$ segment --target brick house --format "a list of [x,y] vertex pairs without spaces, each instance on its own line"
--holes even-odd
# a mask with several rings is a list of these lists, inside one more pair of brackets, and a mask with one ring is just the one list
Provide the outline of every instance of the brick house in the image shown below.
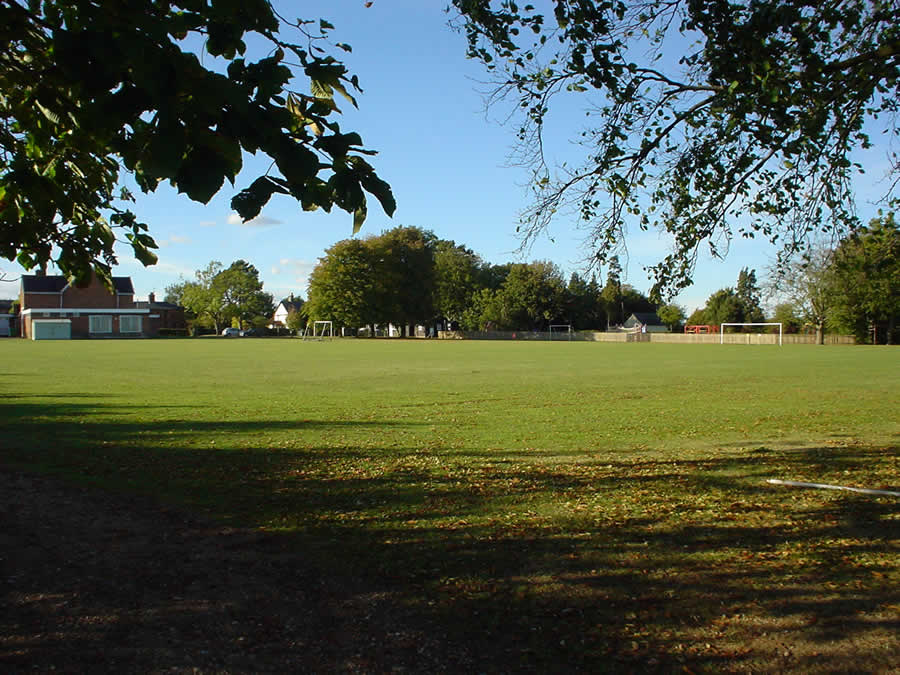
[[155,294],[151,292],[147,301],[136,301],[134,307],[148,309],[149,313],[149,333],[155,335],[186,335],[188,331],[184,308],[176,304],[156,300]]
[[94,274],[86,287],[71,285],[64,276],[22,275],[20,290],[20,336],[30,339],[57,339],[103,337],[144,337],[155,334],[149,318],[150,309],[135,306],[132,280],[128,277],[113,277],[114,290],[112,294]]

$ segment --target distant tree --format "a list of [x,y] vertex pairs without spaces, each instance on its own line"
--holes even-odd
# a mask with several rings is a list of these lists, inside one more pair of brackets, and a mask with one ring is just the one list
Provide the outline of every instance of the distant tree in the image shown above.
[[164,302],[175,304],[181,304],[181,300],[183,296],[186,285],[192,283],[182,278],[179,281],[167,286],[164,291]]
[[303,311],[312,320],[332,320],[340,325],[354,328],[381,323],[391,323],[400,326],[426,322],[434,316],[434,283],[435,275],[434,252],[437,240],[431,232],[415,227],[398,227],[361,240],[353,239],[340,241],[327,250],[314,269],[309,282],[309,296]]
[[667,325],[670,331],[676,331],[683,323],[686,317],[683,307],[676,304],[668,304],[659,308],[656,313],[666,326]]
[[309,278],[308,298],[303,308],[303,314],[311,320],[331,320],[340,326],[357,327],[374,324],[380,321],[376,300],[375,278],[377,273],[372,248],[364,241],[357,239],[345,239],[328,248],[318,262]]
[[808,253],[804,260],[795,260],[791,265],[773,268],[770,277],[770,287],[772,293],[779,296],[792,305],[802,318],[805,324],[814,328],[816,336],[816,343],[822,345],[824,341],[827,324],[832,314],[835,300],[835,276],[832,260],[833,254],[829,249],[817,248]]
[[286,317],[285,322],[286,327],[291,331],[295,333],[299,333],[307,323],[307,321],[303,311],[291,310]]
[[743,308],[741,303],[733,288],[724,288],[715,292],[708,298],[704,312],[704,318],[707,324],[712,325],[718,325],[722,323],[735,322],[743,322]]
[[512,265],[511,263],[505,263],[503,264],[494,264],[486,265],[482,268],[481,277],[481,283],[482,287],[497,291],[502,285],[508,276]]
[[182,280],[166,288],[166,299],[185,308],[192,323],[202,326],[213,327],[217,335],[230,318],[221,288],[215,284],[216,277],[223,271],[221,262],[211,261],[206,268],[196,271],[194,281]]
[[871,220],[868,226],[841,241],[835,252],[834,259],[835,282],[834,321],[852,330],[859,339],[870,339],[873,327],[876,341],[882,339],[888,344],[895,343],[895,334],[900,318],[900,230],[892,212]]
[[507,317],[499,289],[482,288],[472,295],[469,303],[460,320],[460,325],[463,330],[475,331],[490,330],[502,330],[508,327]]
[[433,304],[435,312],[440,316],[452,321],[459,321],[469,305],[473,294],[482,286],[484,265],[479,256],[467,248],[452,241],[441,240],[436,243],[433,254],[434,266],[434,293]]
[[761,305],[761,291],[758,284],[755,270],[744,267],[739,274],[735,291],[738,299],[741,303],[743,316],[742,321],[747,322],[763,322],[764,316]]
[[785,333],[796,333],[803,327],[804,321],[794,304],[790,302],[785,302],[775,305],[774,314],[771,319],[772,322],[781,323]]
[[273,296],[263,290],[263,283],[259,278],[259,273],[256,267],[243,260],[237,260],[215,276],[212,285],[212,290],[220,295],[224,304],[224,311],[227,316],[237,321],[239,327],[244,328],[251,326],[259,328],[265,324],[274,311]]
[[624,308],[622,302],[622,269],[618,257],[614,255],[610,258],[609,262],[606,282],[601,292],[601,297],[604,303],[605,310],[607,315],[607,329],[611,328],[611,323],[614,321],[620,324],[624,323],[625,318],[624,313]]
[[511,266],[510,273],[499,292],[499,296],[504,308],[506,326],[511,329],[546,330],[549,324],[562,317],[565,297],[565,283],[559,269],[550,261],[536,261],[525,264],[515,264]]
[[375,302],[380,321],[404,327],[406,335],[413,324],[426,322],[433,318],[435,313],[433,302],[435,283],[434,249],[437,241],[433,233],[417,227],[404,227],[400,226],[384,232],[380,236],[367,238],[366,244],[372,249],[375,271]]
[[696,308],[686,320],[686,325],[710,325],[706,317],[705,305],[703,308]]
[[704,308],[695,311],[687,321],[688,325],[710,325],[717,326],[723,323],[761,322],[764,318],[760,303],[761,293],[757,282],[755,271],[744,268],[739,272],[737,288],[729,287],[721,289],[710,295]]
[[567,286],[564,303],[564,313],[566,321],[576,330],[582,330],[591,328],[596,329],[601,328],[601,322],[605,323],[605,311],[596,279],[592,277],[591,281],[587,281],[577,273],[572,273]]
[[621,287],[621,304],[623,312],[623,316],[627,319],[632,313],[650,313],[655,312],[656,306],[648,297],[629,284],[623,284]]

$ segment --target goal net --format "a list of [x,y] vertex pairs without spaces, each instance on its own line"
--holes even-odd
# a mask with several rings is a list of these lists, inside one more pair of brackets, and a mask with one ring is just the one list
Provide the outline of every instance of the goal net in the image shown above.
[[332,321],[322,321],[316,320],[312,325],[308,325],[303,337],[304,340],[315,340],[320,341],[333,339],[333,325]]
[[572,340],[573,331],[571,324],[551,324],[549,327],[549,340],[566,340],[564,339]]
[[[777,345],[782,346],[783,326],[782,322],[750,322],[746,323],[722,323],[720,326],[720,344],[725,344],[725,328],[730,326],[733,327],[752,327],[757,326],[761,327],[776,326],[778,327],[778,336]],[[752,344],[750,338],[752,334],[747,332],[747,344]],[[729,340],[729,344],[735,342],[734,340]],[[756,344],[762,344],[762,341],[757,341]]]

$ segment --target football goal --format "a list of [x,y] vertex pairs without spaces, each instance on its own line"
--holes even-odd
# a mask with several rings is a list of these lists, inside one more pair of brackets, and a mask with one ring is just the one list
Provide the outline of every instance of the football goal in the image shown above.
[[[720,344],[724,344],[725,340],[725,327],[731,326],[738,327],[767,326],[778,326],[778,340],[777,345],[782,346],[782,340],[783,330],[781,322],[751,322],[749,323],[722,323],[720,326]],[[747,344],[750,344],[750,334],[747,334],[748,336]]]
[[317,340],[315,341],[329,340],[333,339],[333,324],[331,320],[325,321],[316,320],[311,326],[308,324],[303,336],[303,340]]
[[[549,340],[554,340],[554,332],[557,336],[555,339],[560,340],[565,339],[572,340],[573,333],[571,324],[551,324],[549,327]],[[563,334],[568,337],[562,337]]]

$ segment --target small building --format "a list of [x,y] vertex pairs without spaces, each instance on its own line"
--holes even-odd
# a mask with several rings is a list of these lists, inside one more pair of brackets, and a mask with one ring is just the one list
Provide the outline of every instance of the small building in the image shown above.
[[669,328],[661,320],[656,313],[632,313],[622,326],[628,330],[639,330],[643,333],[664,332],[669,332]]
[[16,308],[16,300],[0,300],[0,337],[8,337],[17,334],[16,326],[18,315]]
[[302,299],[296,298],[292,294],[287,298],[281,300],[274,312],[273,320],[269,327],[278,330],[282,329],[287,327],[287,319],[290,313],[295,312],[299,312],[304,304]]
[[157,301],[154,293],[150,292],[147,301],[135,301],[135,307],[149,310],[149,334],[162,336],[167,335],[187,335],[188,331],[184,308],[176,304],[163,301]]
[[65,276],[22,275],[19,300],[20,312],[20,336],[30,339],[55,339],[107,337],[143,337],[154,335],[150,322],[150,309],[135,306],[132,280],[128,277],[112,277],[113,287],[112,293],[93,273],[90,282],[82,287],[71,284]]

